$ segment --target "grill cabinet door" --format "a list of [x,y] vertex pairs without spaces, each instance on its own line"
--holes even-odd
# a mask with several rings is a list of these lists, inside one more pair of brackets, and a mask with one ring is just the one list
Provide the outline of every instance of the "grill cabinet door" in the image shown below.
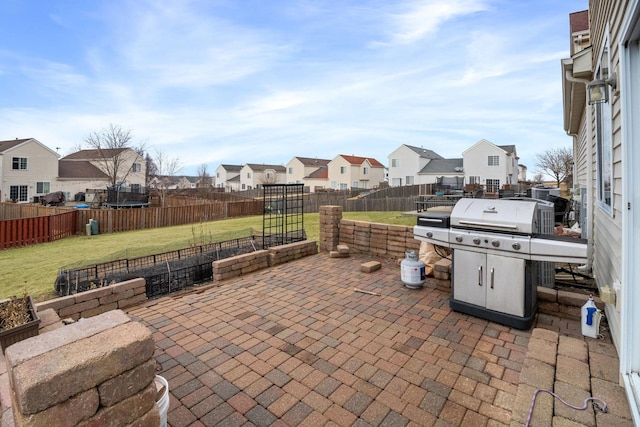
[[487,292],[486,307],[491,310],[523,317],[525,313],[525,260],[508,257],[492,255],[487,255],[486,280],[486,288]]
[[486,305],[486,289],[485,282],[486,276],[485,272],[486,268],[486,254],[456,249],[453,254],[453,296],[456,300],[472,304],[483,307]]
[[525,300],[525,260],[456,249],[454,253],[453,272],[453,299],[498,312],[519,316],[524,316]]

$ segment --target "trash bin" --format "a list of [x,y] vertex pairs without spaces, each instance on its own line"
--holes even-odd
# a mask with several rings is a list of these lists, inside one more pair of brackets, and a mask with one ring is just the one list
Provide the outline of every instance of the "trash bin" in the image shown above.
[[90,220],[91,235],[98,235],[99,233],[98,223],[97,220],[91,219]]

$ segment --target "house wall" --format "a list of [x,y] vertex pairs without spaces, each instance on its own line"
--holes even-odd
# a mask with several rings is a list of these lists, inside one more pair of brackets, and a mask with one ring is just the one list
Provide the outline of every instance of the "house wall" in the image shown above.
[[307,171],[303,163],[297,158],[294,158],[286,164],[286,182],[290,184],[305,183],[304,177],[308,175],[313,169]]
[[76,193],[83,192],[86,194],[88,189],[99,189],[103,190],[107,188],[108,184],[106,180],[92,179],[58,179],[52,184],[52,191],[64,191],[68,202],[73,200]]
[[[286,184],[286,175],[285,171],[275,169],[275,180],[270,180],[265,177],[265,170],[254,170],[249,164],[242,167],[240,174],[240,190],[248,190],[257,188],[265,183],[274,184]],[[279,169],[284,169],[280,165]]]
[[239,172],[230,172],[225,169],[221,164],[216,170],[215,177],[216,187],[225,188],[225,191],[240,191],[240,182],[229,183],[228,181],[234,178],[239,176]]
[[[512,170],[512,161],[511,156],[507,156],[504,150],[487,141],[481,141],[470,148],[463,153],[463,166],[465,174],[465,182],[469,184],[469,177],[475,176],[479,176],[481,185],[486,185],[487,179],[495,179],[499,180],[500,188],[509,182],[508,177],[508,170]],[[488,166],[488,156],[499,156],[499,165],[495,166]],[[517,171],[512,177],[512,181],[517,179]]]
[[[610,138],[612,146],[612,209],[609,213],[597,199],[598,183],[597,145],[596,140],[598,130],[594,106],[587,106],[591,111],[590,127],[592,138],[584,143],[591,145],[591,158],[586,162],[591,169],[591,179],[588,183],[589,202],[593,204],[593,217],[592,221],[593,235],[593,273],[599,287],[610,286],[617,281],[622,282],[622,187],[622,155],[621,102],[619,94],[611,92],[609,104],[602,104],[604,108],[611,108],[611,135],[605,137]],[[630,2],[608,1],[590,2],[590,25],[593,50],[593,70],[597,67],[603,46],[607,43],[610,49],[611,71],[619,72],[620,54],[618,43],[622,21]],[[616,347],[620,349],[620,312],[610,305],[605,309],[611,328],[612,337]],[[622,284],[627,287],[632,284]]]
[[[390,186],[411,185],[425,183],[433,183],[428,181],[421,181],[423,178],[417,173],[429,163],[430,159],[421,157],[417,153],[406,146],[402,145],[391,153],[388,157],[388,177]],[[393,161],[395,159],[399,162],[399,166],[393,167]],[[407,182],[409,177],[415,182]]]
[[[37,193],[36,182],[49,182],[51,186],[50,192],[54,191],[55,181],[58,174],[58,158],[57,154],[34,140],[29,140],[22,144],[6,151],[0,158],[1,163],[0,170],[0,196],[3,201],[9,201],[10,190],[10,186],[15,185],[28,185],[27,202],[32,202],[34,196],[47,194],[48,192]],[[27,170],[12,170],[12,157],[22,157],[27,158]]]

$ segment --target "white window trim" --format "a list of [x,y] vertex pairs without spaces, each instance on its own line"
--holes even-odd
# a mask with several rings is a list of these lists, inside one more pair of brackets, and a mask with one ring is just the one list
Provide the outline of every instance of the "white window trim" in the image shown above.
[[[596,206],[613,218],[614,212],[614,190],[613,149],[612,116],[612,98],[610,95],[609,102],[598,104],[594,107],[596,150]],[[601,63],[605,50],[607,54],[609,76],[613,71],[611,65],[611,54],[609,30],[608,26],[604,37],[596,68],[597,72],[599,73],[603,64]],[[610,183],[609,194],[610,201],[608,205],[604,199],[604,188],[602,182],[604,167],[608,166]],[[605,147],[609,154],[608,164],[604,164],[603,159],[605,152]],[[599,127],[602,122],[602,129]]]
[[[634,423],[640,425],[640,312],[636,309],[640,303],[640,289],[636,285],[640,279],[640,270],[634,261],[638,253],[640,233],[637,226],[640,222],[640,206],[632,204],[638,199],[633,193],[640,174],[635,168],[640,162],[640,150],[629,143],[622,143],[622,176],[622,203],[629,209],[622,209],[622,263],[621,327],[620,340],[620,368]],[[619,46],[620,58],[621,86],[626,89],[621,93],[621,124],[623,141],[636,141],[640,134],[640,127],[635,120],[635,116],[640,112],[640,85],[637,80],[637,75],[640,65],[640,0],[632,0],[628,6],[628,13],[621,28],[621,42]]]

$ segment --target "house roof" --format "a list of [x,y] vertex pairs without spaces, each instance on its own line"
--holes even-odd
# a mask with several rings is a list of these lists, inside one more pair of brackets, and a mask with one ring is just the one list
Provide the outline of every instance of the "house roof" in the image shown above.
[[406,144],[402,144],[406,147],[417,153],[420,157],[431,159],[443,159],[443,157],[431,150],[420,147],[411,146]]
[[331,160],[314,158],[298,157],[294,157],[297,159],[305,166],[327,166],[330,161]]
[[511,154],[515,153],[515,149],[516,149],[515,145],[499,145],[498,147],[502,149],[508,153]]
[[384,167],[384,165],[375,159],[373,158],[362,157],[356,156],[342,155],[342,154],[338,156],[340,156],[345,159],[348,163],[355,165],[360,165],[366,161],[369,161],[372,167]]
[[231,178],[226,180],[226,182],[238,182],[239,184],[240,180],[240,176],[238,175],[236,176],[235,176]]
[[277,172],[286,172],[286,168],[284,166],[280,165],[255,164],[248,164],[244,165],[246,166],[253,170],[254,171],[263,171],[267,169],[272,169],[276,171]]
[[109,179],[109,176],[88,161],[72,161],[61,159],[59,162],[59,169],[58,174],[60,178],[101,179]]
[[456,158],[454,159],[432,159],[428,164],[424,166],[422,170],[417,173],[421,174],[450,174],[463,175],[463,158]]
[[320,167],[312,172],[307,176],[304,178],[313,179],[328,179],[328,166],[325,165]]
[[220,166],[228,172],[240,172],[243,166],[241,165],[229,165],[221,164]]
[[131,149],[129,148],[118,148],[114,149],[104,149],[100,150],[96,149],[91,149],[81,150],[63,157],[61,160],[100,160],[104,158],[112,158],[124,151]]
[[0,141],[0,153],[2,153],[25,142],[30,140],[32,138],[27,138],[29,139],[18,139],[12,140]]

